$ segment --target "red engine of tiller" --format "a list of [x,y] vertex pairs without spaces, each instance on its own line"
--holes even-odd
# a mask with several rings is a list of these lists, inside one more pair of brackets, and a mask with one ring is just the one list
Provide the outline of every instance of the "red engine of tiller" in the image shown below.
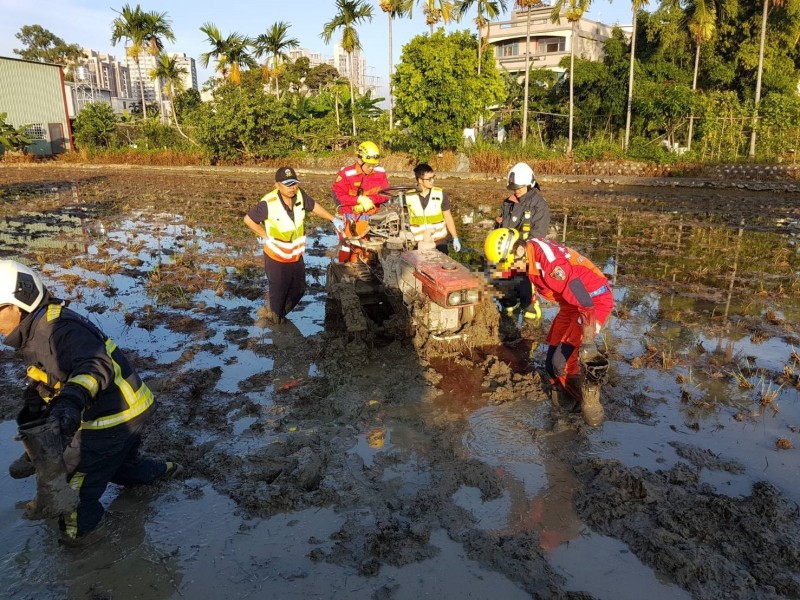
[[414,267],[414,276],[422,285],[424,293],[440,306],[448,308],[456,308],[473,305],[479,303],[481,299],[481,281],[468,268],[446,255],[436,250],[412,250],[402,253],[401,259],[405,262]]

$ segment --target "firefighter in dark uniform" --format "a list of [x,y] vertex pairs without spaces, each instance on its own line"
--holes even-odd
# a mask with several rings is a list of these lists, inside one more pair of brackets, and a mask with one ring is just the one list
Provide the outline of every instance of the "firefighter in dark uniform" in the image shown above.
[[248,228],[258,235],[264,252],[264,265],[268,283],[268,301],[262,316],[269,322],[280,323],[285,319],[285,315],[296,306],[306,291],[304,255],[306,238],[304,226],[305,214],[309,212],[332,222],[338,232],[345,226],[342,220],[333,216],[307,193],[299,187],[299,180],[294,169],[290,167],[281,167],[275,173],[275,189],[265,195],[243,219]]
[[[536,181],[533,169],[526,163],[520,162],[513,166],[507,175],[507,189],[513,193],[502,202],[501,215],[496,218],[496,228],[512,228],[518,231],[523,241],[536,237],[544,239],[547,235],[550,223],[550,212],[548,204],[541,194],[539,185]],[[518,308],[522,308],[524,320],[538,324],[541,319],[541,310],[538,300],[534,295],[530,284],[525,277],[519,277],[515,286],[516,298],[510,298],[503,303],[507,314],[512,315]]]
[[[42,418],[57,423],[71,459],[67,465],[69,486],[78,492],[79,502],[75,511],[61,516],[59,523],[66,543],[78,542],[98,527],[104,512],[100,499],[109,482],[121,485],[148,484],[158,479],[178,475],[183,469],[177,462],[157,460],[139,455],[141,435],[154,410],[154,396],[113,341],[88,320],[66,307],[66,302],[53,298],[33,270],[15,261],[3,260],[0,264],[0,330],[7,344],[20,352],[27,367],[29,386],[24,395],[24,407],[18,418],[20,424]],[[26,474],[23,467],[27,457],[22,457],[11,467],[12,475],[19,477],[33,474],[32,467]]]

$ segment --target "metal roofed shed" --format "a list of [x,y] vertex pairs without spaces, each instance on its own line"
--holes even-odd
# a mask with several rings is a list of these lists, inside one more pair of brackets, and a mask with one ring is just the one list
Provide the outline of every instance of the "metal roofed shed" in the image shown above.
[[27,151],[36,155],[51,155],[61,153],[74,149],[71,127],[68,117],[62,68],[58,65],[24,60],[0,56],[0,112],[7,112],[7,123],[18,128],[26,125],[26,135],[33,140]]

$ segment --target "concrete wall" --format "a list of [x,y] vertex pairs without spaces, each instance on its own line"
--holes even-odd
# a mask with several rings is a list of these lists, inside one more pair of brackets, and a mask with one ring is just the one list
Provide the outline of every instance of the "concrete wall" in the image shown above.
[[73,149],[70,124],[68,119],[61,67],[57,65],[0,57],[0,112],[7,112],[7,122],[16,127],[33,125],[40,137],[28,149],[32,154],[47,155],[61,151]]

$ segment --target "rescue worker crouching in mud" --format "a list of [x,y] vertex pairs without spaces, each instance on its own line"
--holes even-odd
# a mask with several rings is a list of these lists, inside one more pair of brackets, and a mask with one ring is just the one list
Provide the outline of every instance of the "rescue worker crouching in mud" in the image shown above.
[[[550,212],[548,204],[541,194],[539,185],[535,178],[533,169],[527,163],[521,162],[514,165],[510,170],[507,177],[507,189],[513,192],[502,202],[500,215],[495,220],[495,228],[511,228],[518,231],[523,241],[536,237],[543,239],[547,236],[550,223]],[[517,309],[521,307],[524,320],[538,326],[541,320],[541,308],[526,277],[520,277],[515,288],[517,298],[510,297],[502,302],[507,315],[512,316]]]
[[305,215],[309,212],[331,222],[337,231],[341,231],[344,225],[342,220],[333,216],[307,193],[299,187],[299,180],[294,169],[290,167],[280,167],[275,174],[275,189],[263,196],[258,203],[243,219],[248,228],[258,235],[264,254],[264,267],[268,281],[267,304],[259,314],[266,320],[273,323],[279,323],[285,320],[285,316],[297,305],[306,292],[304,255],[306,238],[304,229]]
[[559,311],[554,319],[547,336],[548,349],[546,359],[546,367],[550,382],[579,404],[585,420],[591,427],[603,423],[604,415],[599,399],[599,386],[586,386],[578,359],[586,365],[606,362],[590,345],[612,311],[614,302],[611,287],[605,276],[591,261],[572,249],[558,243],[537,237],[524,241],[516,229],[500,228],[487,235],[484,248],[487,260],[494,264],[498,272],[508,275],[518,272],[526,273],[539,295],[559,304]]
[[448,254],[448,234],[452,239],[453,249],[457,252],[461,252],[461,244],[451,212],[448,194],[438,187],[434,186],[435,177],[433,168],[428,163],[421,163],[414,168],[414,175],[417,182],[418,191],[407,194],[405,198],[411,232],[418,243],[425,238],[426,232],[430,235],[430,239],[435,243],[438,251]]
[[[100,499],[109,483],[126,486],[151,483],[159,479],[176,477],[183,469],[179,463],[140,456],[139,451],[142,433],[155,408],[154,396],[117,346],[94,324],[68,308],[66,302],[53,298],[36,273],[26,266],[11,260],[2,260],[0,264],[0,330],[6,344],[20,352],[28,370],[29,384],[23,396],[24,406],[17,419],[20,427],[43,418],[60,429],[69,487],[78,492],[78,504],[74,511],[58,518],[63,540],[66,544],[79,544],[100,525],[104,512]],[[34,467],[26,453],[8,468],[12,477],[23,478],[34,474]]]

